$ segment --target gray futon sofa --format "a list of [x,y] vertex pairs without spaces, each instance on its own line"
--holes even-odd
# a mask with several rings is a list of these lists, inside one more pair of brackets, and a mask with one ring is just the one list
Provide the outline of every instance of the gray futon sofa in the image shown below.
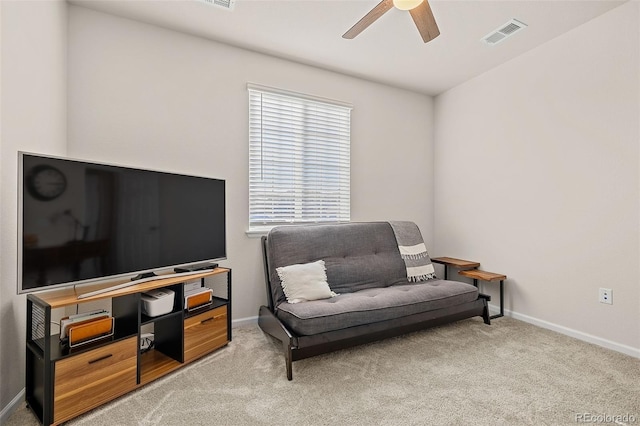
[[[490,324],[487,302],[491,298],[482,294],[472,285],[460,282],[435,279],[417,282],[408,282],[405,264],[400,254],[394,231],[388,222],[275,227],[262,239],[267,287],[268,306],[262,306],[259,311],[259,325],[261,329],[281,342],[284,350],[287,378],[292,380],[292,362],[320,354],[474,316],[482,316],[486,324]],[[285,266],[314,262],[324,260],[328,286],[339,296],[297,303],[288,303],[283,290],[277,268]]]

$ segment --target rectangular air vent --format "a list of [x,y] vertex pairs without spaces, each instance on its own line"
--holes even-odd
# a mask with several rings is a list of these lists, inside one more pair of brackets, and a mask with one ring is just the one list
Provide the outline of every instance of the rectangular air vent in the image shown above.
[[527,27],[526,24],[516,19],[512,19],[484,37],[482,39],[483,42],[489,45],[494,45],[500,42],[516,33],[521,30]]
[[236,0],[196,0],[199,1],[199,2],[214,6],[225,9],[230,11],[234,9]]

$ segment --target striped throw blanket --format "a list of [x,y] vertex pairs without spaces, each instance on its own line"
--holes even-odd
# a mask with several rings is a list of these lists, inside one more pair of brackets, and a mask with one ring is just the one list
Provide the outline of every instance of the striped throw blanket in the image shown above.
[[394,232],[401,256],[405,263],[407,272],[407,277],[409,282],[418,282],[436,278],[434,269],[419,229],[415,223],[406,221],[394,221],[389,223]]

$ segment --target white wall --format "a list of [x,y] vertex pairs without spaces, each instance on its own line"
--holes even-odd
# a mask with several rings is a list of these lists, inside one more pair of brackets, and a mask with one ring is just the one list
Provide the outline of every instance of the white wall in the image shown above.
[[[515,312],[631,348],[640,349],[639,152],[640,2],[630,2],[499,67],[438,96],[435,105],[436,140],[435,153],[435,244],[438,254],[481,261],[483,269],[507,274],[506,308]],[[599,286],[613,289],[613,306],[600,304],[597,299]],[[497,305],[496,284],[489,288]]]
[[9,1],[3,0],[0,4],[1,11],[0,32],[2,64],[0,79],[1,95],[0,171],[1,175],[0,200],[0,274],[2,278],[0,291],[0,411],[24,388],[24,357],[26,297],[16,295],[17,233],[17,150],[32,151],[59,155],[66,153],[66,48],[67,6],[64,1]]
[[[10,403],[24,387],[25,296],[16,296],[17,184],[17,150],[69,156],[123,164],[225,178],[228,182],[228,266],[234,268],[234,319],[255,316],[265,294],[258,240],[246,238],[247,198],[247,107],[245,83],[251,81],[348,101],[354,103],[352,143],[353,220],[408,219],[419,223],[428,241],[432,240],[432,105],[431,98],[311,68],[71,6],[70,66],[67,71],[67,6],[63,1],[1,2],[2,33],[2,99],[0,166],[2,177],[2,205],[0,209],[0,275],[3,279],[0,289],[1,314],[0,329],[0,406],[4,420]],[[410,189],[397,191],[395,178],[413,182],[426,197],[409,197]],[[379,165],[392,163],[399,172],[395,173]],[[405,124],[406,111],[412,111],[410,126]],[[387,99],[385,106],[377,106],[379,99]],[[67,141],[67,96],[69,137]]]
[[[244,235],[247,219],[247,98],[245,86],[248,81],[353,102],[352,139],[352,216],[354,220],[405,219],[417,221],[433,254],[477,258],[489,269],[507,273],[507,308],[638,348],[639,206],[638,93],[638,2],[628,4],[437,98],[437,145],[434,159],[432,98],[241,50],[73,6],[69,8],[69,40],[67,45],[67,7],[61,2],[0,2],[2,58],[1,83],[0,173],[2,177],[0,215],[0,384],[0,408],[5,407],[24,387],[24,296],[16,296],[16,155],[17,149],[225,178],[227,185],[229,267],[234,268],[234,318],[253,317],[265,297],[259,242]],[[595,300],[598,286],[614,288],[614,306],[599,305]],[[435,160],[437,192],[431,168]]]
[[16,296],[17,184],[17,150],[21,150],[224,178],[227,179],[228,257],[226,265],[234,268],[234,315],[235,319],[255,316],[265,297],[259,241],[245,236],[248,214],[247,81],[348,101],[354,104],[352,119],[352,220],[409,219],[419,224],[429,244],[433,239],[433,186],[432,169],[433,131],[432,98],[273,58],[73,6],[57,1],[1,1],[2,91],[0,170],[2,177],[0,217],[1,287],[0,408],[3,420],[24,386],[25,296]]
[[69,136],[68,155],[73,157],[223,178],[227,180],[227,214],[228,260],[223,264],[233,268],[233,319],[254,317],[266,299],[259,239],[246,237],[248,224],[248,106],[247,81],[349,102],[353,104],[352,123],[352,220],[409,219],[418,223],[428,242],[432,241],[433,205],[432,151],[433,147],[432,98],[259,54],[71,5],[69,19]]
[[[3,122],[2,107],[3,92],[2,87],[2,53],[3,39],[2,30],[3,8],[0,4],[0,178],[2,176],[2,136],[3,132],[2,123]],[[0,390],[0,421],[1,423],[8,414],[5,409],[7,405],[3,398],[4,391]],[[2,244],[4,227],[2,219],[3,215],[2,207],[0,205],[0,245]],[[3,334],[2,327],[0,327],[0,365],[2,365],[3,357],[2,345],[3,339]],[[4,307],[2,294],[3,292],[1,284],[0,285],[0,320],[3,318],[1,313]],[[0,283],[3,282],[2,277],[2,266],[0,263]],[[0,383],[2,380],[2,372],[0,369]]]

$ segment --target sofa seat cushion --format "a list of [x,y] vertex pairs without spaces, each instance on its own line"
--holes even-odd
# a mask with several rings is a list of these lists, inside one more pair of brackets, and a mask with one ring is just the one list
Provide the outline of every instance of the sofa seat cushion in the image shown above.
[[477,287],[462,282],[443,280],[432,280],[425,282],[404,284],[380,288],[372,288],[350,293],[345,293],[333,298],[294,304],[281,303],[275,313],[291,330],[300,335],[313,335],[336,330],[393,319],[418,313],[445,308],[474,301],[479,297]]

